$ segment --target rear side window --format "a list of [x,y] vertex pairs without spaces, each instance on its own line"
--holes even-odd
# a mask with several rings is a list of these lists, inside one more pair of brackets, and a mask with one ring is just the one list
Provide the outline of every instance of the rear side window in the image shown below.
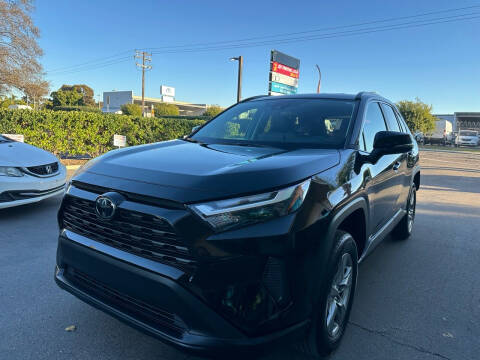
[[396,131],[399,132],[400,128],[396,117],[394,111],[391,106],[390,106],[386,104],[382,104],[381,106],[388,126],[388,130],[392,131]]
[[409,134],[410,134],[410,132],[407,125],[406,124],[403,118],[400,113],[396,111],[395,113],[397,117],[400,127],[402,132]]
[[365,147],[367,152],[371,152],[373,149],[373,145],[375,136],[378,132],[387,130],[383,115],[381,111],[378,103],[375,102],[368,104],[365,120],[363,131],[365,143]]

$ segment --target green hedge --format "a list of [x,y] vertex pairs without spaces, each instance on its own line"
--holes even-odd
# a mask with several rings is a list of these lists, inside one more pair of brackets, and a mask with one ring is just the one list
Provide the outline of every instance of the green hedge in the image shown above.
[[73,155],[89,155],[94,157],[114,148],[113,143],[113,134],[127,135],[127,145],[136,145],[174,139],[190,133],[193,127],[204,123],[204,120],[195,120],[136,117],[111,114],[102,114],[87,112],[71,112],[44,110],[40,111],[0,109],[0,133],[23,134],[26,142],[49,151],[57,155],[64,154]]
[[84,111],[88,112],[101,113],[102,111],[96,107],[86,106],[57,106],[53,107],[54,112],[55,111]]

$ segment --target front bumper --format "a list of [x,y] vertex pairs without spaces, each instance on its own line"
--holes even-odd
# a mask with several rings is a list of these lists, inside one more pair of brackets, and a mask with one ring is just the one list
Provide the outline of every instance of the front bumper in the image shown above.
[[176,268],[137,256],[64,230],[59,239],[55,279],[58,285],[84,301],[134,327],[178,348],[196,352],[211,353],[240,350],[252,350],[280,341],[287,336],[299,336],[305,332],[309,322],[304,321],[261,336],[250,337],[213,310],[198,297],[181,285],[179,281],[184,274]]
[[0,177],[0,209],[27,204],[34,203],[64,193],[66,180],[66,168],[61,164],[58,174],[50,177],[37,177],[26,174],[21,177]]

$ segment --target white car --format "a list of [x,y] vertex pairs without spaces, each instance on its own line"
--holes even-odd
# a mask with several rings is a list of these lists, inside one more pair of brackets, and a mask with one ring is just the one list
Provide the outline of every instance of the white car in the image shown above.
[[479,136],[477,131],[469,130],[460,130],[457,137],[455,141],[455,145],[458,146],[478,146],[480,142]]
[[53,154],[28,144],[17,142],[0,135],[0,209],[36,202],[59,194],[63,194],[66,181],[66,169]]

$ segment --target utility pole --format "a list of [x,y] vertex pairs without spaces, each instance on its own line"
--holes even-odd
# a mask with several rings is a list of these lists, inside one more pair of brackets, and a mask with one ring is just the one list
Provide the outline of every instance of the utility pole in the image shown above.
[[151,62],[151,58],[152,54],[150,54],[144,51],[136,51],[135,57],[133,58],[139,58],[143,59],[141,64],[137,62],[136,66],[142,69],[142,116],[144,116],[144,109],[145,103],[144,99],[145,87],[145,70],[149,70],[153,67],[151,65],[147,65],[146,63]]
[[321,81],[321,73],[319,65],[317,63],[316,67],[318,71],[319,75],[319,78],[317,88],[317,93],[320,93]]
[[233,57],[229,59],[232,61],[238,61],[238,73],[237,92],[237,103],[241,101],[241,96],[242,82],[242,78],[243,60],[243,56],[239,56],[237,57]]

